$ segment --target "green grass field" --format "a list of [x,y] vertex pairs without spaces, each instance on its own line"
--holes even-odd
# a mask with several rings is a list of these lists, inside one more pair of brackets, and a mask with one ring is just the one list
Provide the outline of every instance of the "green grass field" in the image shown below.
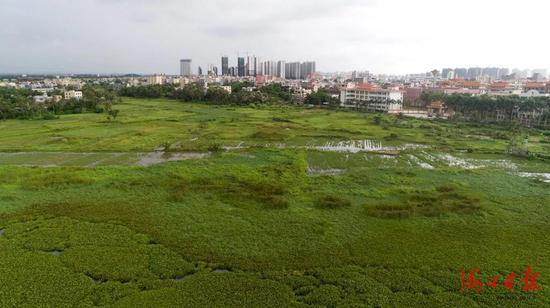
[[[116,107],[122,111],[116,121],[108,122],[102,114],[65,115],[53,121],[0,121],[0,306],[235,307],[504,307],[550,306],[550,180],[550,162],[507,156],[506,131],[501,128],[384,117],[378,125],[371,114],[285,107],[241,108],[218,107],[161,100],[126,100]],[[491,289],[486,286],[481,293],[461,290],[460,272],[481,268],[480,278],[487,283],[495,276],[501,277],[499,287]],[[352,140],[369,140],[385,148],[379,151],[343,150],[329,145]],[[539,292],[522,292],[520,280],[529,263],[538,274]],[[550,154],[550,145],[540,131],[530,130],[529,148],[533,153]],[[513,293],[501,286],[505,276],[515,271],[518,275]],[[158,150],[165,158],[146,165],[139,161]],[[399,149],[399,155],[382,155],[388,149]],[[170,157],[186,157],[177,161],[168,161]]]

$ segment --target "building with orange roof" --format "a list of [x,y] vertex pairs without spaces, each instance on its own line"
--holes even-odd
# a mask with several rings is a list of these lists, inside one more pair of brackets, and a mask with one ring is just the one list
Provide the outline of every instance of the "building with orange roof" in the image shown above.
[[370,91],[375,89],[379,87],[376,85],[371,84],[367,83],[361,83],[356,85],[355,84],[355,89],[362,90]]
[[535,90],[542,93],[546,92],[547,84],[543,82],[528,82],[524,84],[524,91],[526,92],[531,90]]
[[437,100],[439,101],[434,101],[430,103],[427,107],[428,115],[431,116],[437,116],[439,117],[448,115],[448,108],[444,102]]
[[465,80],[460,83],[459,84],[463,87],[469,89],[479,89],[481,86],[481,82],[473,80]]
[[504,81],[496,81],[498,82],[493,82],[489,87],[491,91],[501,91],[506,90],[510,88],[510,84],[508,82]]

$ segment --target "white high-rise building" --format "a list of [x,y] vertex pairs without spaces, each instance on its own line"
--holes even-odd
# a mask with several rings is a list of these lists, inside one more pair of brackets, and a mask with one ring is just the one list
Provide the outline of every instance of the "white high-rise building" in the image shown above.
[[258,57],[252,56],[247,56],[246,70],[247,74],[245,75],[250,76],[255,76],[257,75],[258,67],[260,60]]
[[257,68],[256,75],[264,75],[264,63],[266,62],[257,62]]
[[190,59],[183,59],[181,60],[180,61],[180,75],[184,77],[190,77],[192,74],[191,66],[192,60]]
[[277,64],[277,74],[276,76],[280,78],[286,79],[286,65],[285,61],[278,61]]
[[267,62],[263,62],[263,75],[270,76],[277,76],[277,62],[273,61],[265,61]]

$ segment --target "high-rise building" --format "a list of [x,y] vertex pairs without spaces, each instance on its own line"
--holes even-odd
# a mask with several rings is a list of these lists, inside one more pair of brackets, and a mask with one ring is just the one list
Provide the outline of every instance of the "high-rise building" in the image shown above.
[[301,64],[300,71],[300,79],[306,79],[316,72],[316,63],[313,61],[309,61],[311,62],[305,62]]
[[256,67],[256,73],[257,77],[259,74],[260,76],[265,74],[264,71],[264,63],[266,62],[260,62],[258,59]]
[[238,57],[238,67],[237,65],[238,75],[240,77],[244,77],[246,74],[245,58],[243,57]]
[[286,65],[285,61],[278,61],[277,64],[277,74],[276,76],[283,79],[286,79]]
[[198,69],[198,75],[201,76],[203,75],[203,71],[201,66],[199,66]]
[[286,63],[286,69],[285,67],[286,73],[286,77],[289,79],[300,79],[301,67],[301,63],[299,62],[292,62],[290,63]]
[[507,68],[500,68],[499,71],[499,75],[498,79],[503,79],[510,75],[510,70]]
[[277,76],[277,62],[273,61],[266,61],[262,63],[262,75],[271,76]]
[[482,75],[487,77],[491,79],[491,80],[495,80],[499,79],[499,68],[495,67],[491,67],[489,68],[484,68],[483,71]]
[[454,70],[450,68],[446,68],[442,69],[442,78],[448,80],[453,78],[450,78],[450,73],[453,72],[452,76],[453,75],[454,77]]
[[207,67],[207,75],[210,76],[218,76],[218,69],[215,65],[211,64],[210,63]]
[[183,59],[181,60],[180,61],[180,75],[184,77],[190,77],[192,74],[191,66],[192,60],[190,59]]
[[246,73],[247,76],[256,76],[258,68],[259,60],[260,59],[254,56],[247,56]]
[[469,71],[465,68],[457,68],[453,71],[455,71],[455,78],[463,78],[463,79],[467,78],[468,72]]
[[221,59],[222,65],[222,75],[225,76],[229,75],[229,58],[227,56],[223,56]]
[[467,79],[472,80],[477,80],[481,78],[482,74],[482,68],[478,67],[472,67],[468,69],[467,75]]
[[370,73],[369,71],[353,71],[351,75],[352,82],[363,84],[361,83],[368,83],[369,79]]

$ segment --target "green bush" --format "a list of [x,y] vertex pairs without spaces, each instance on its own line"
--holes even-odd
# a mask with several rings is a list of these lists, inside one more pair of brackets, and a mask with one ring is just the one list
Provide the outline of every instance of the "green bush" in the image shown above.
[[337,196],[331,195],[327,195],[317,199],[316,204],[317,207],[323,209],[338,209],[348,207],[352,204],[349,200]]
[[213,144],[211,145],[206,149],[210,152],[215,152],[213,153],[220,152],[223,150],[222,146],[216,143],[217,144]]
[[303,301],[308,304],[317,305],[321,305],[327,307],[333,307],[337,305],[342,299],[342,292],[340,288],[336,286],[332,285],[322,285],[305,296]]
[[367,207],[367,211],[368,215],[381,218],[406,218],[416,216],[432,217],[445,215],[450,213],[463,214],[473,214],[477,212],[481,209],[481,199],[477,197],[467,195],[457,191],[455,187],[451,185],[440,185],[433,191],[401,192],[395,194],[400,196],[399,199],[391,201],[385,201]]
[[271,119],[273,120],[271,121],[275,122],[290,123],[292,123],[292,121],[286,118],[275,117]]

